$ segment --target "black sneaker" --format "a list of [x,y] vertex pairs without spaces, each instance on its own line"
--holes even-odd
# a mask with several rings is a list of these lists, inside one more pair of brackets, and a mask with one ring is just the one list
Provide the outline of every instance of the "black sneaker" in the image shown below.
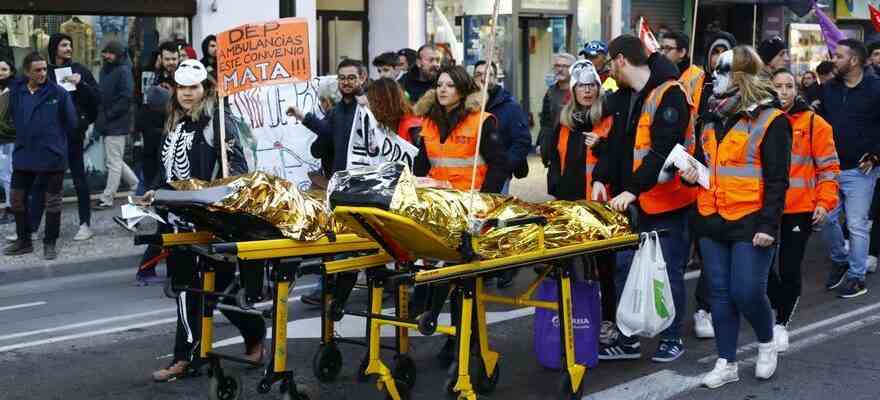
[[857,297],[866,294],[867,290],[864,281],[859,279],[850,277],[846,279],[845,283],[843,285],[838,291],[838,297],[840,298],[847,299]]
[[620,334],[617,339],[611,344],[602,348],[599,352],[598,357],[601,360],[633,360],[641,358],[640,343],[637,339],[631,343],[629,343],[627,338]]
[[826,282],[826,290],[832,290],[836,288],[842,284],[845,280],[846,274],[849,269],[848,263],[841,264],[834,264]]
[[15,240],[8,245],[4,250],[4,255],[9,256],[14,256],[19,255],[28,254],[33,252],[33,246],[31,241],[27,240]]

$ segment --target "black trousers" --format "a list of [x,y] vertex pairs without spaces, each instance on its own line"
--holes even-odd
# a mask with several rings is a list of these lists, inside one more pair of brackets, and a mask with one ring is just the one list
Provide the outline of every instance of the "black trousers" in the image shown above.
[[[176,335],[174,350],[174,361],[192,361],[198,357],[201,340],[201,306],[199,296],[181,291],[177,296],[178,312]],[[174,287],[186,287],[201,288],[201,280],[196,267],[198,262],[212,263],[215,271],[215,288],[217,292],[225,291],[229,286],[234,284],[236,265],[231,263],[222,263],[207,259],[201,259],[190,252],[172,251],[166,262]],[[221,310],[222,314],[239,330],[245,342],[246,350],[262,342],[266,334],[266,325],[264,319],[258,316]],[[240,265],[244,268],[256,268],[259,263],[240,261]],[[227,304],[234,304],[234,299],[226,298],[221,302]]]
[[[83,139],[85,131],[76,132],[68,137],[68,164],[77,198],[79,222],[90,226],[91,211],[89,187],[85,172],[84,160]],[[30,198],[30,209],[29,213],[31,226],[35,229],[39,226],[40,221],[42,217],[45,194],[47,191],[47,183],[42,179],[37,179],[33,192]]]
[[59,236],[61,220],[62,202],[62,194],[64,171],[32,171],[14,170],[11,185],[11,205],[16,221],[16,231],[19,239],[30,241],[32,228],[27,199],[34,195],[35,183],[39,180],[45,181],[46,195],[44,202],[46,210],[46,225],[44,243],[54,244]]
[[778,269],[770,268],[768,284],[768,295],[772,307],[776,312],[776,324],[787,326],[790,322],[801,294],[802,284],[801,266],[804,256],[808,240],[812,232],[812,213],[801,213],[799,214],[785,214],[782,219],[778,255]]

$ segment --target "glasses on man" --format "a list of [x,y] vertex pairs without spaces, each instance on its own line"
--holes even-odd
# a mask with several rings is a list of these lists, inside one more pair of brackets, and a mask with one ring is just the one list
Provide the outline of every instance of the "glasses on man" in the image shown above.
[[661,53],[667,53],[678,49],[674,46],[661,46],[659,50],[660,50]]

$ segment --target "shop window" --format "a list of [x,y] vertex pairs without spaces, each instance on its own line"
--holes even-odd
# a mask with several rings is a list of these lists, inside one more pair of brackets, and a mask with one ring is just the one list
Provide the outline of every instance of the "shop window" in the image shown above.
[[566,11],[570,9],[570,0],[522,0],[521,7],[523,9],[530,10],[528,9],[541,10],[553,10]]
[[580,48],[589,41],[602,39],[602,2],[598,0],[578,0],[577,29],[576,34],[577,40],[574,50],[580,51]]

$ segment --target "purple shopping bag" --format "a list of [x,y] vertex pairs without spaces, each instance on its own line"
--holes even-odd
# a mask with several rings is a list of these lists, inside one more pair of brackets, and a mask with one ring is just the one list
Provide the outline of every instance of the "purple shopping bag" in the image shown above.
[[[577,281],[572,280],[572,298],[575,352],[576,361],[580,364],[594,367],[598,365],[599,333],[601,323],[600,298],[600,291],[598,282]],[[552,369],[560,369],[562,365],[562,349],[558,315],[555,311],[544,309],[536,309],[534,324],[534,347],[537,360],[542,366]],[[558,284],[556,280],[549,279],[540,284],[534,300],[556,302],[558,298]]]

